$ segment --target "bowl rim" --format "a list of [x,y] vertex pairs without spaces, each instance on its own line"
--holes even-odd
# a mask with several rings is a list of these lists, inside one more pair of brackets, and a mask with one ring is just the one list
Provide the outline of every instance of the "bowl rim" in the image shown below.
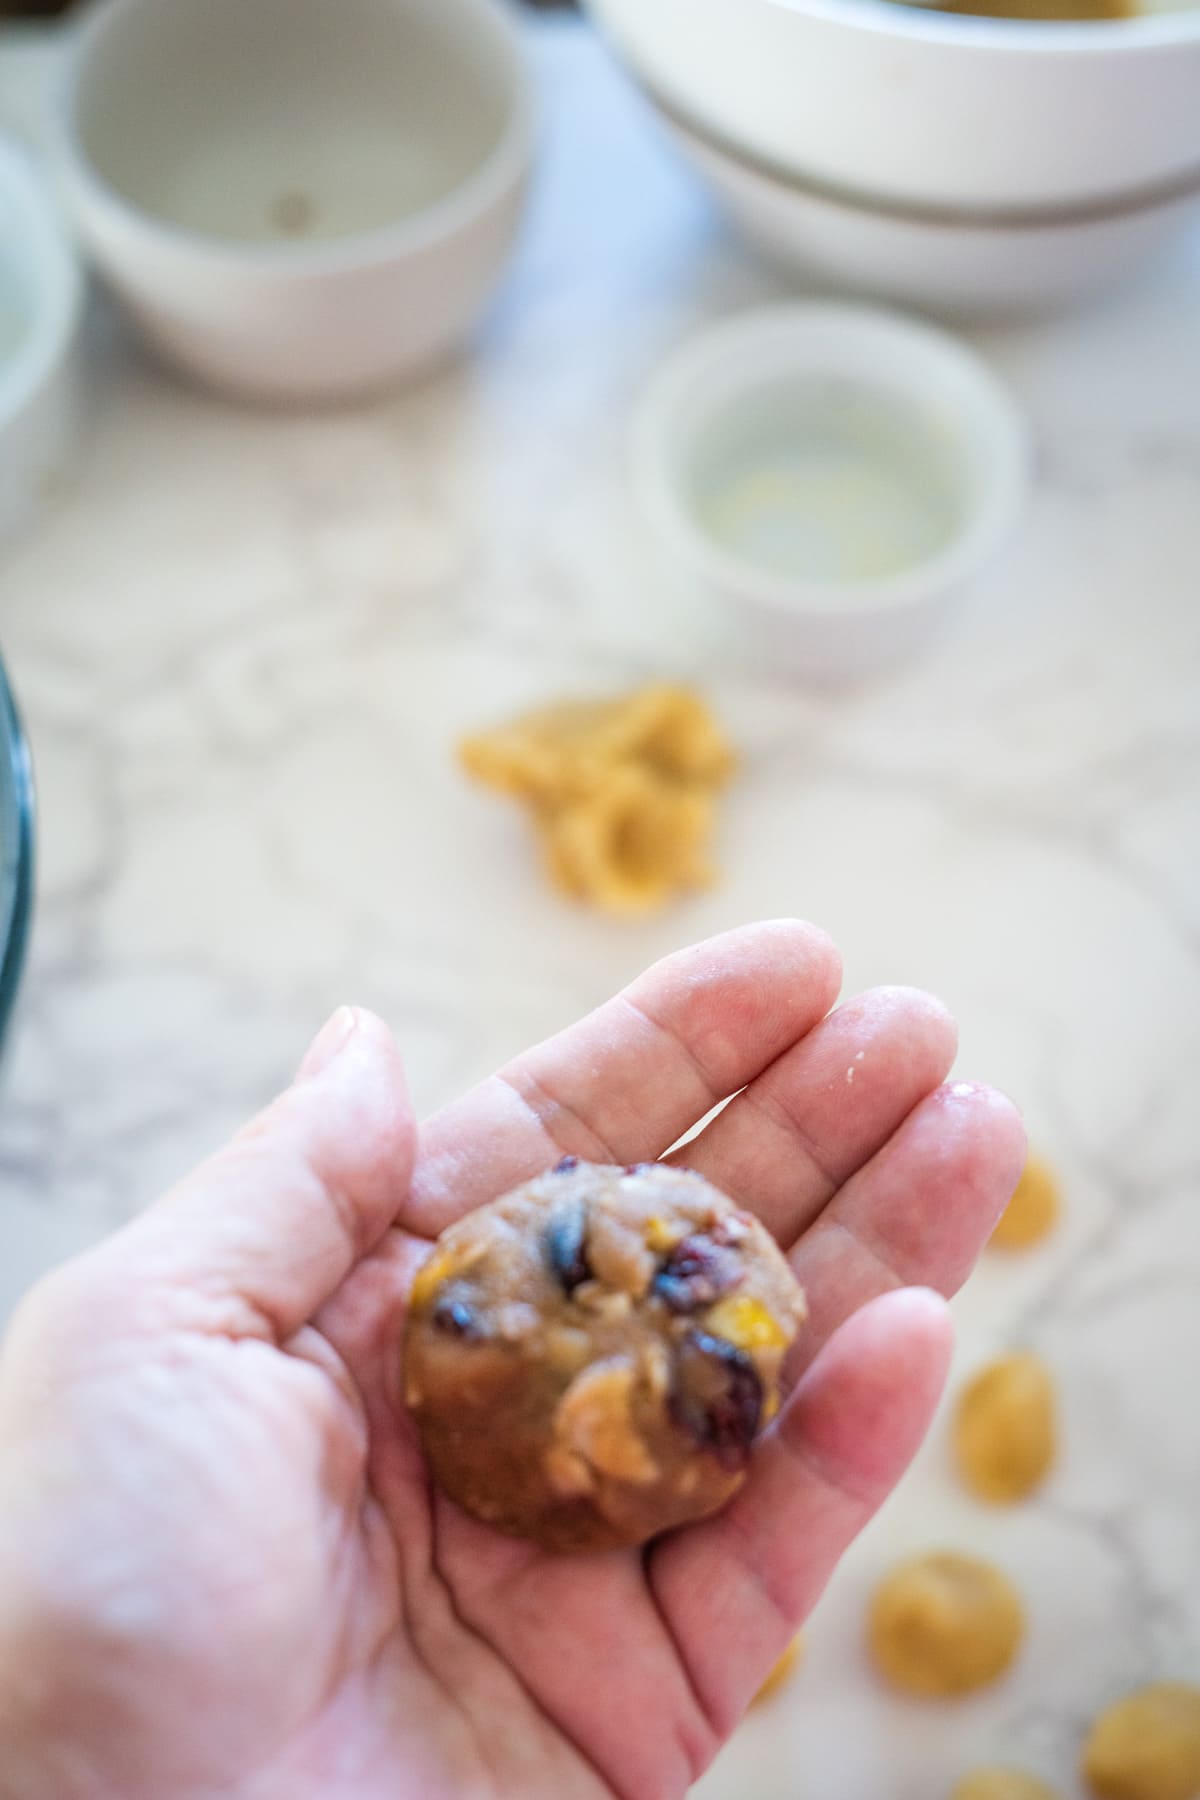
[[[693,575],[731,595],[795,619],[848,619],[912,609],[959,584],[986,562],[1012,530],[1029,490],[1031,458],[1030,431],[1005,385],[982,358],[960,338],[900,309],[850,302],[799,301],[771,304],[734,313],[697,332],[676,349],[652,378],[635,410],[630,440],[630,474],[635,495],[658,534]],[[674,414],[733,349],[757,339],[774,337],[783,350],[778,367],[787,367],[786,345],[830,324],[874,338],[889,337],[897,349],[916,346],[941,358],[965,380],[998,448],[993,478],[948,542],[930,557],[880,579],[841,582],[791,579],[719,548],[701,526],[682,497],[665,441]],[[906,388],[901,375],[894,386]]]
[[1055,55],[1067,53],[1101,57],[1200,41],[1200,6],[1192,5],[1127,19],[1045,21],[1005,19],[939,12],[933,6],[907,5],[897,0],[765,0],[766,4],[881,37],[902,37],[980,49]]
[[461,21],[489,37],[491,49],[500,57],[507,95],[505,120],[499,138],[459,184],[436,201],[391,223],[355,233],[318,240],[250,241],[197,230],[139,207],[95,167],[83,144],[77,117],[81,88],[99,43],[125,16],[164,4],[164,0],[88,0],[72,29],[50,115],[54,152],[70,183],[76,185],[76,213],[85,206],[128,232],[153,240],[157,249],[234,274],[315,277],[381,267],[453,239],[493,211],[525,177],[533,156],[534,134],[533,88],[522,33],[499,0],[418,0],[416,9],[441,19],[456,7]]
[[28,743],[6,671],[0,663],[0,728],[4,735],[5,774],[14,802],[16,838],[12,890],[6,917],[0,918],[4,944],[0,953],[0,1045],[5,1040],[22,981],[32,922],[35,866],[36,806],[32,762]]
[[27,329],[20,335],[11,356],[0,364],[0,433],[24,413],[40,390],[51,380],[67,353],[81,322],[85,286],[81,269],[55,219],[51,199],[29,154],[20,142],[0,132],[0,193],[13,204],[20,229],[18,240],[18,264],[32,275],[35,305]]

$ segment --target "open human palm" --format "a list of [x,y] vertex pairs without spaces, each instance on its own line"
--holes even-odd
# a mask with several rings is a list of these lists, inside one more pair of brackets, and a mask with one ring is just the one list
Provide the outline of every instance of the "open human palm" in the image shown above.
[[[703,1769],[816,1599],[842,1551],[899,1478],[925,1431],[945,1378],[951,1334],[942,1298],[963,1281],[1012,1189],[1024,1149],[1013,1107],[990,1088],[944,1081],[954,1055],[954,1027],[940,1005],[912,989],[875,989],[831,1011],[840,979],[836,951],[812,926],[783,922],[744,928],[668,958],[583,1022],[530,1052],[416,1131],[393,1039],[372,1015],[344,1008],[319,1035],[291,1088],[219,1154],[108,1242],[46,1279],[17,1314],[0,1371],[0,1795],[14,1800],[586,1800],[673,1800]],[[760,1214],[787,1252],[810,1301],[780,1415],[756,1446],[747,1483],[724,1512],[638,1550],[563,1557],[496,1535],[432,1488],[402,1399],[399,1354],[406,1291],[434,1236],[448,1222],[569,1153],[622,1164],[672,1154]],[[680,1153],[670,1146],[732,1095]]]

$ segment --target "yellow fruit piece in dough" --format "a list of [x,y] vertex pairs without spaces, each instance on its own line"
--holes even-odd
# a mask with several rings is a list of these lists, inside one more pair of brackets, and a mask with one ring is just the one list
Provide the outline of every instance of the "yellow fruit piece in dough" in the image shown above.
[[1024,1634],[1023,1609],[1016,1591],[1004,1573],[984,1561],[951,1552],[935,1552],[914,1558],[896,1567],[881,1583],[871,1602],[868,1625],[869,1644],[879,1670],[893,1686],[908,1693],[930,1698],[958,1696],[989,1684],[1010,1667]]
[[1007,1250],[1024,1250],[1042,1240],[1054,1227],[1061,1209],[1059,1184],[1049,1165],[1036,1155],[1030,1154],[1009,1204],[995,1227],[990,1240],[991,1247]]
[[647,1220],[645,1230],[645,1239],[647,1247],[656,1255],[665,1255],[679,1243],[685,1233],[682,1226],[654,1215]]
[[954,1426],[954,1444],[960,1473],[967,1486],[980,1498],[994,1504],[1013,1504],[1031,1493],[1044,1478],[1055,1458],[1057,1433],[1054,1387],[1047,1367],[1032,1353],[1004,1356],[981,1369],[965,1387],[958,1401]]
[[966,1774],[953,1789],[950,1800],[1061,1800],[1057,1792],[1037,1778],[1019,1769],[997,1767],[979,1769]]
[[705,1329],[712,1335],[726,1340],[740,1349],[783,1347],[788,1341],[788,1333],[763,1303],[751,1297],[735,1295],[716,1302],[705,1315]]
[[557,1450],[564,1449],[588,1467],[619,1480],[635,1483],[653,1482],[659,1470],[635,1429],[633,1411],[636,1370],[629,1363],[612,1359],[586,1367],[567,1388],[557,1407],[554,1424]]
[[798,1634],[779,1658],[755,1695],[752,1704],[757,1705],[772,1697],[786,1685],[803,1660],[804,1646],[803,1634]]
[[684,688],[661,685],[613,701],[559,705],[535,711],[507,726],[465,739],[460,750],[465,769],[487,785],[526,803],[540,832],[551,878],[565,893],[615,913],[636,914],[655,910],[679,892],[708,885],[714,875],[706,852],[713,824],[715,795],[728,779],[735,764],[731,747],[699,696]]
[[1182,1683],[1159,1683],[1129,1694],[1100,1714],[1086,1739],[1082,1757],[1083,1775],[1097,1800],[1195,1800],[1200,1794],[1200,1686]]

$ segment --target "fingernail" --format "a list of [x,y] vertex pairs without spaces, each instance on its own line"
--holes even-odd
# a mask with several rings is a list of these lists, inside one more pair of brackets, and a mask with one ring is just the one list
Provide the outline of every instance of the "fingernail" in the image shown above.
[[294,1078],[297,1083],[310,1080],[325,1072],[343,1049],[357,1028],[357,1011],[351,1006],[343,1005],[332,1014],[309,1047]]

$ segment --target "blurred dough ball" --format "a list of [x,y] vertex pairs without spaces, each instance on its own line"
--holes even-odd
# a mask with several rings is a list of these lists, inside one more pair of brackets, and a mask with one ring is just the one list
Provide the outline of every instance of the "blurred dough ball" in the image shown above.
[[1060,1185],[1048,1164],[1038,1156],[1030,1154],[1009,1204],[992,1233],[990,1246],[1005,1250],[1021,1250],[1032,1246],[1048,1235],[1057,1221],[1061,1208]]
[[1056,1791],[1035,1777],[1019,1769],[1002,1767],[976,1769],[964,1776],[953,1789],[950,1800],[1061,1800]]
[[1002,1572],[982,1560],[951,1552],[931,1552],[900,1564],[881,1582],[870,1605],[868,1631],[870,1647],[881,1673],[896,1689],[929,1698],[956,1696],[986,1685],[1002,1674],[1013,1661],[1024,1633],[1023,1609],[1015,1588]]
[[1013,1504],[1037,1488],[1055,1459],[1057,1432],[1054,1387],[1048,1370],[1039,1358],[1026,1352],[1003,1357],[985,1366],[967,1383],[958,1400],[954,1426],[954,1443],[960,1472],[966,1485],[980,1498],[994,1504]]
[[1085,1742],[1082,1758],[1083,1774],[1097,1800],[1195,1800],[1200,1794],[1200,1687],[1182,1683],[1161,1683],[1138,1690],[1117,1701],[1097,1717]]
[[805,1645],[802,1633],[798,1635],[779,1658],[755,1695],[752,1704],[756,1705],[772,1697],[786,1685],[798,1668],[803,1658]]

